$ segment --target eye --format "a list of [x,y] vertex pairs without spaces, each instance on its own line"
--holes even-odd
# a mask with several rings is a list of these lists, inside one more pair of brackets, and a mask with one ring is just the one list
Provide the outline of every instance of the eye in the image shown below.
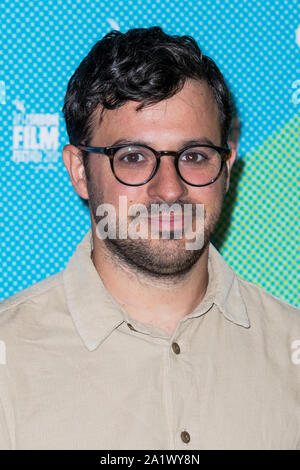
[[180,157],[181,160],[187,163],[197,163],[202,161],[203,160],[207,159],[207,158],[203,153],[195,152],[190,152],[186,153]]
[[139,163],[143,161],[144,160],[144,156],[140,153],[128,153],[120,158],[120,161],[127,163]]

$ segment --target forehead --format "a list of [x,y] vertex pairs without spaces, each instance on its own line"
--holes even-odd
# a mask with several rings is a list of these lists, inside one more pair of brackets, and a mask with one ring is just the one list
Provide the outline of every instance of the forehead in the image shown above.
[[112,141],[121,138],[142,138],[149,141],[164,141],[167,143],[168,139],[180,138],[197,138],[197,135],[205,136],[216,142],[220,140],[220,127],[218,106],[211,90],[206,82],[201,82],[194,80],[188,80],[180,91],[170,98],[161,101],[152,105],[147,106],[138,111],[135,110],[140,103],[133,101],[129,101],[119,108],[114,110],[109,110],[105,109],[102,114],[101,124],[95,127],[93,139],[93,144],[110,145]]

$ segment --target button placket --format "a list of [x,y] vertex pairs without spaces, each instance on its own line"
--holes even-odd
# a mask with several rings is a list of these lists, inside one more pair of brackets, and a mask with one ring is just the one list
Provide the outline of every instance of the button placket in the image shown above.
[[[191,439],[190,435],[188,431],[185,430],[180,433],[180,436],[183,443],[187,444],[189,443]],[[181,349],[179,345],[176,341],[174,341],[171,346],[174,353],[174,354],[178,355],[181,353]]]

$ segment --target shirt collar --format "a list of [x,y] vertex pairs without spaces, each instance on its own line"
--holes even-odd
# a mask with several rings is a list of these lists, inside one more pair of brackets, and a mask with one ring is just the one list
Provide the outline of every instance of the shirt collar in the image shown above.
[[207,295],[211,297],[214,302],[225,317],[230,321],[238,325],[248,328],[250,327],[250,323],[245,303],[240,290],[240,284],[239,279],[230,265],[225,260],[213,244],[210,241],[209,246],[208,269],[210,281],[207,290]]
[[[76,328],[87,348],[92,351],[101,343],[122,323],[129,319],[126,313],[105,287],[91,259],[91,253],[93,246],[92,233],[91,228],[77,246],[66,267],[63,272],[63,280],[67,304]],[[214,302],[226,318],[236,324],[248,328],[250,324],[245,304],[240,291],[238,279],[234,272],[211,242],[209,246],[208,266],[209,280],[205,296],[197,307],[188,317],[196,317],[207,311]]]

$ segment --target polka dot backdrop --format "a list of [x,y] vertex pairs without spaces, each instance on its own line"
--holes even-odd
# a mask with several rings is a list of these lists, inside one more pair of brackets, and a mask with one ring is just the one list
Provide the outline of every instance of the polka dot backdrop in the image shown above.
[[0,102],[1,121],[0,205],[1,250],[0,257],[0,300],[64,268],[74,249],[90,226],[89,211],[74,191],[61,158],[62,148],[68,141],[61,110],[68,81],[75,69],[94,43],[113,28],[124,32],[131,28],[158,25],[171,34],[189,34],[196,39],[203,52],[214,59],[222,71],[235,97],[241,126],[238,160],[234,166],[230,193],[226,197],[223,214],[213,240],[225,258],[242,277],[262,286],[273,294],[299,307],[299,189],[299,131],[300,75],[299,68],[300,34],[299,4],[298,0],[242,1],[231,0],[175,1],[150,0],[124,1],[29,1],[3,0],[1,13]]

